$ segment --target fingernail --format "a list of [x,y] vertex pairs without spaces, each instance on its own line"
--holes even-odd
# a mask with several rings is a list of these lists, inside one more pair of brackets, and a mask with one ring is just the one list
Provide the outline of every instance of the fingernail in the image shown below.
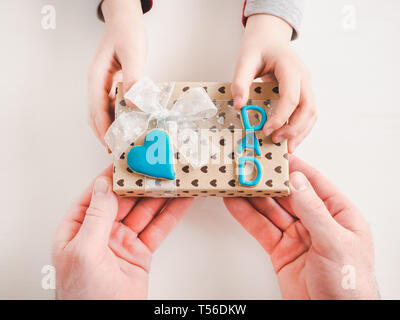
[[98,177],[100,178],[97,178],[94,184],[94,194],[97,196],[101,196],[106,194],[107,193],[108,193],[109,188],[109,184],[106,178],[102,177]]
[[278,137],[273,138],[273,142],[275,143],[279,143],[283,141],[283,137],[282,136],[278,136]]
[[301,191],[309,188],[310,185],[308,181],[305,176],[301,173],[298,172],[293,174],[290,177],[290,182],[295,191]]
[[267,136],[271,135],[274,130],[271,128],[267,128],[264,132],[266,136]]

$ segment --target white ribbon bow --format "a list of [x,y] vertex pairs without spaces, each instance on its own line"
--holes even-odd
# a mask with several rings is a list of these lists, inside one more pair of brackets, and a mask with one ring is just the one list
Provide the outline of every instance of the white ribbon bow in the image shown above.
[[[164,85],[160,88],[149,78],[145,77],[135,83],[125,95],[125,99],[129,100],[142,111],[137,111],[131,110],[121,113],[109,128],[104,139],[115,157],[120,157],[123,152],[148,129],[150,121],[157,120],[157,127],[161,127],[167,129],[170,135],[174,135],[172,141],[175,147],[181,151],[184,142],[186,145],[185,152],[181,152],[182,156],[195,168],[205,163],[201,158],[197,148],[199,142],[198,127],[194,121],[210,118],[216,114],[217,109],[208,95],[203,88],[197,88],[189,89],[181,94],[170,110],[167,106],[174,88],[174,83]],[[177,132],[185,129],[185,142],[182,141],[183,136]],[[190,148],[191,143],[194,147]],[[189,149],[187,146],[189,142]]]

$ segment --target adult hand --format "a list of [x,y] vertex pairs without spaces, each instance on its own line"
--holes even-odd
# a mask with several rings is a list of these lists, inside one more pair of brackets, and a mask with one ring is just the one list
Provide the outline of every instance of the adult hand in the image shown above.
[[147,297],[149,271],[152,255],[169,233],[173,229],[190,205],[192,198],[177,198],[169,200],[162,198],[119,198],[112,192],[110,167],[92,183],[68,212],[61,222],[57,231],[53,247],[53,263],[56,269],[57,299],[143,299]]
[[294,156],[290,156],[290,185],[291,193],[289,197],[276,199],[268,198],[225,198],[225,203],[228,209],[237,220],[262,246],[270,256],[275,271],[277,275],[282,297],[286,299],[378,299],[379,296],[374,275],[374,254],[372,237],[367,223],[358,209],[331,183],[316,170]]
[[288,138],[288,152],[293,153],[296,148],[310,132],[314,125],[317,118],[313,91],[309,72],[303,63],[290,48],[290,42],[292,34],[291,26],[278,17],[266,14],[259,14],[248,17],[232,84],[232,92],[235,107],[240,108],[248,103],[249,87],[255,78],[260,77],[265,81],[277,80],[279,84],[279,91],[280,97],[272,115],[263,128],[265,135],[272,135],[273,142],[278,143]]
[[147,39],[141,4],[140,0],[105,0],[102,5],[102,10],[105,20],[105,30],[94,58],[91,64],[88,75],[89,101],[89,122],[94,132],[103,145],[107,148],[104,138],[105,133],[112,122],[114,118],[114,113],[115,93],[113,89],[113,84],[117,81],[121,81],[119,72],[122,68],[122,74],[125,92],[142,76],[147,54]]

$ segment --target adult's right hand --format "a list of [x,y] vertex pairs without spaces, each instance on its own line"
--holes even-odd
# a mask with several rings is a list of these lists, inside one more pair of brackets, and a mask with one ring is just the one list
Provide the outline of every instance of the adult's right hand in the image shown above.
[[291,195],[285,198],[224,198],[225,203],[228,209],[235,218],[262,246],[269,255],[278,278],[280,288],[283,298],[288,299],[379,299],[374,273],[374,254],[372,237],[367,223],[358,209],[330,182],[315,169],[294,156],[290,156],[290,181]]

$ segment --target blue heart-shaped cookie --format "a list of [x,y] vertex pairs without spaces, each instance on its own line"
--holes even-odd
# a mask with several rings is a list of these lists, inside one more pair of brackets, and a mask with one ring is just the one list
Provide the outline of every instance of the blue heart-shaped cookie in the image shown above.
[[132,147],[127,156],[127,163],[129,168],[133,171],[150,177],[171,180],[175,179],[175,173],[173,165],[173,152],[168,134],[164,131],[159,129],[154,129],[148,133],[145,137],[143,145]]

